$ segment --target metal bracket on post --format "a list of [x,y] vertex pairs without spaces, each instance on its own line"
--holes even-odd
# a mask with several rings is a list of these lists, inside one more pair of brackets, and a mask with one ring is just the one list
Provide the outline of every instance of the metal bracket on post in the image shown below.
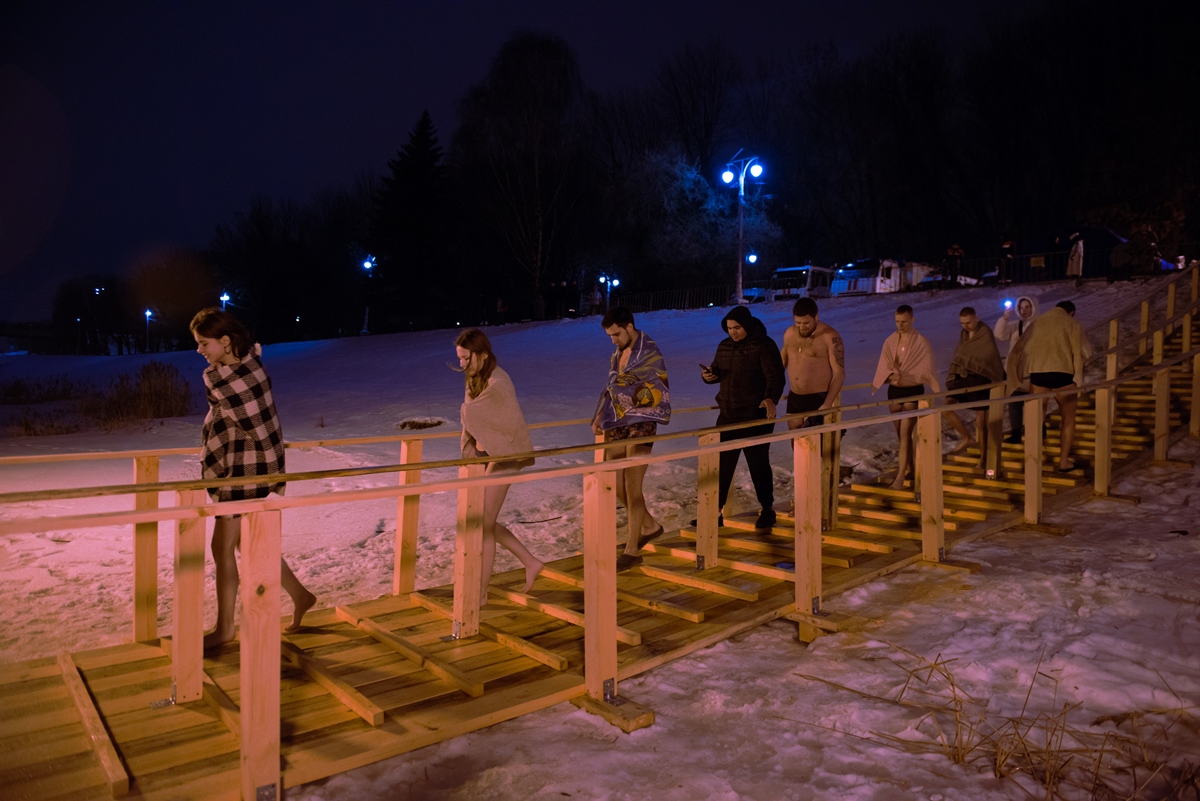
[[706,559],[704,555],[699,555],[699,553],[696,557],[696,570],[706,570]]
[[830,615],[830,613],[820,609],[821,600],[819,596],[812,598],[812,604],[811,615],[819,617],[826,617]]
[[941,562],[945,561],[945,547],[938,547],[938,561]]
[[277,801],[277,786],[273,784],[271,785],[266,785],[256,788],[255,801]]
[[613,706],[621,706],[625,701],[615,694],[615,679],[610,678],[603,681],[603,701]]
[[997,470],[988,468],[985,472],[985,475],[988,480],[995,480],[997,476]]
[[461,638],[462,622],[458,620],[454,620],[452,624],[452,629],[451,638],[456,640]]
[[921,494],[919,491],[915,491],[917,492],[914,492],[914,500],[916,503],[920,503],[921,499]]

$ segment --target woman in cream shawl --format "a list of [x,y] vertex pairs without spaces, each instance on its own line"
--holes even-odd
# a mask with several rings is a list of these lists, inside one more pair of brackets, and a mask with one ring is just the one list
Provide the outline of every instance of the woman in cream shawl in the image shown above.
[[[465,398],[461,408],[461,445],[463,458],[490,456],[499,457],[530,453],[533,449],[526,423],[518,403],[513,383],[507,373],[498,367],[488,338],[479,328],[462,331],[456,341],[456,351],[466,384]],[[485,490],[483,518],[482,601],[487,603],[487,589],[492,572],[497,542],[519,559],[526,569],[525,593],[530,591],[543,565],[507,528],[496,522],[510,485],[488,486]],[[535,463],[532,457],[522,459],[498,460],[488,464],[485,474],[516,471]]]

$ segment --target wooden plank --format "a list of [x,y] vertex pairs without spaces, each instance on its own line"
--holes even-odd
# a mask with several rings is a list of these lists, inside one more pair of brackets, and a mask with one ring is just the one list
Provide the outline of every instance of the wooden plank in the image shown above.
[[666,567],[653,565],[643,564],[636,569],[646,576],[740,600],[753,602],[759,600],[759,594],[741,589],[727,583],[699,576],[689,568],[687,572]]
[[1042,468],[1043,455],[1042,450],[1042,429],[1043,419],[1041,399],[1033,399],[1023,402],[1023,413],[1025,460],[1024,471],[1024,520],[1029,523],[1037,523],[1042,513],[1043,499]]
[[483,683],[471,678],[458,669],[430,653],[425,649],[385,628],[373,620],[359,616],[345,607],[337,607],[337,613],[340,618],[368,634],[380,642],[449,684],[473,697],[479,697],[485,692]]
[[[554,651],[542,647],[524,638],[481,621],[480,626],[480,634],[515,652],[522,654],[558,671],[567,669],[569,663],[567,659]],[[416,603],[449,619],[454,618],[452,609],[421,593],[414,593],[409,596]]]
[[1153,375],[1155,402],[1153,452],[1155,461],[1167,460],[1170,431],[1169,423],[1170,387],[1170,376],[1168,370],[1161,369]]
[[[939,561],[945,557],[945,526],[943,497],[941,413],[920,416],[916,424],[916,466],[921,486],[920,509],[920,523],[923,558],[929,561]],[[928,407],[928,401],[921,401],[921,407]]]
[[[509,601],[558,619],[563,620],[586,629],[586,615],[563,606],[538,600],[536,597],[492,585],[489,589],[490,594],[501,597]],[[619,625],[615,628],[617,641],[631,645],[641,644],[641,635],[637,632]],[[615,572],[615,534],[614,537],[614,549],[609,552],[614,554],[614,574]],[[585,588],[585,607],[587,597]]]
[[[616,576],[616,472],[606,471],[584,475],[583,481],[584,509],[584,655],[584,673],[586,694],[592,699],[610,701],[617,696],[617,642],[618,638]],[[641,533],[630,529],[629,536],[636,539]]]
[[[646,609],[697,623],[702,621],[704,617],[703,613],[663,600],[650,598],[625,590],[617,588],[617,600]],[[566,572],[557,570],[551,567],[544,567],[539,576],[582,589],[585,583],[582,578]]]
[[1111,390],[1107,387],[1101,387],[1096,390],[1095,400],[1097,408],[1100,412],[1097,416],[1097,424],[1095,438],[1095,456],[1093,480],[1094,491],[1097,495],[1104,496],[1108,494],[1112,483],[1112,443],[1111,408]]
[[627,733],[651,726],[655,721],[655,712],[628,699],[619,699],[619,704],[609,703],[586,694],[570,700],[572,704],[590,713],[601,717]]
[[[134,523],[133,565],[133,641],[146,642],[157,638],[158,552],[158,523],[154,522]],[[157,483],[159,479],[159,457],[147,455],[134,457],[133,484]],[[134,511],[158,509],[158,492],[142,492],[134,495]]]
[[[394,552],[393,594],[398,595],[411,592],[415,589],[415,580],[418,538],[420,495],[403,496],[397,500],[397,522]],[[422,460],[423,439],[418,438],[401,440],[400,464],[418,463]],[[416,484],[420,482],[421,471],[417,470],[399,471],[399,485]]]
[[[719,544],[726,548],[738,549],[756,553],[768,554],[780,557],[788,561],[794,561],[794,554],[791,544],[778,544],[766,539],[748,539],[736,536],[724,536],[719,538]],[[856,561],[856,557],[845,553],[843,548],[832,547],[836,550],[830,551],[823,548],[821,558],[822,564],[840,567],[849,567]],[[695,535],[688,531],[680,531],[681,536],[687,538]],[[822,536],[825,545],[830,545]],[[853,550],[853,545],[848,547]]]
[[816,613],[821,609],[822,587],[821,534],[823,495],[821,477],[821,446],[819,436],[798,436],[793,441],[794,501],[794,527],[795,599],[796,609]]
[[[698,457],[697,480],[697,516],[696,525],[698,565],[700,569],[714,565],[718,556],[718,517],[722,511],[719,507],[719,452],[703,453]],[[699,436],[698,444],[702,447],[718,444],[720,440],[720,433],[712,433]]]
[[335,698],[369,724],[373,726],[383,725],[384,711],[348,683],[334,675],[317,660],[284,638],[281,644],[283,656],[288,659],[324,688]]
[[63,651],[58,654],[57,660],[64,682],[78,712],[84,728],[91,741],[95,755],[107,779],[108,785],[113,797],[123,797],[128,794],[130,783],[129,776],[101,719],[99,713],[72,657],[68,652]]
[[261,793],[273,793],[277,799],[282,791],[280,768],[280,670],[281,648],[280,630],[281,608],[281,511],[267,511],[250,514],[242,518],[241,592],[242,622],[239,633],[240,649],[239,663],[241,720],[242,730],[240,753],[240,785],[243,798],[259,798]]
[[212,678],[204,674],[203,695],[205,701],[226,727],[235,737],[241,737],[240,709]]
[[[205,523],[204,519],[185,519],[176,521],[174,571],[173,635],[170,640],[173,671],[174,699],[176,703],[186,703],[198,700],[203,696],[203,635],[204,619]],[[191,490],[177,493],[176,504],[180,506],[200,505],[205,502],[206,492]]]
[[[453,637],[470,637],[478,634],[479,612],[481,601],[482,559],[482,521],[484,497],[484,487],[466,487],[458,490],[455,563],[454,574],[454,609],[455,615],[452,625]],[[484,475],[484,465],[476,464],[459,468],[459,478],[478,477]]]

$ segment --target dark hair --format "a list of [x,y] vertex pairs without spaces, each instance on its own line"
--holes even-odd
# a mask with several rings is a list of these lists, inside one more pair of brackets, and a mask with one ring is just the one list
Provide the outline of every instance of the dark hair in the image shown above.
[[623,328],[634,324],[634,317],[632,312],[628,308],[620,306],[614,306],[609,309],[602,318],[601,325],[604,330],[614,325],[617,325]]
[[896,310],[896,314],[907,314],[912,315],[914,314],[913,309],[910,305],[904,304],[899,306]]
[[815,318],[818,316],[818,307],[816,303],[813,299],[806,297],[802,297],[797,300],[792,309],[793,316],[811,316]]
[[1076,311],[1075,304],[1069,300],[1065,300],[1056,304],[1056,307],[1064,309],[1067,313],[1073,315]]
[[960,317],[967,316],[977,316],[977,311],[972,307],[968,306],[961,309],[959,315]]
[[208,307],[196,313],[189,324],[190,331],[203,337],[216,340],[228,336],[230,341],[229,345],[232,355],[239,359],[244,358],[253,345],[253,339],[243,324],[232,315],[216,307]]
[[481,355],[485,357],[478,373],[472,377],[465,369],[459,371],[464,373],[468,395],[472,398],[476,398],[482,392],[497,364],[489,338],[483,331],[477,328],[471,328],[461,332],[455,341],[456,347],[461,347],[476,355]]

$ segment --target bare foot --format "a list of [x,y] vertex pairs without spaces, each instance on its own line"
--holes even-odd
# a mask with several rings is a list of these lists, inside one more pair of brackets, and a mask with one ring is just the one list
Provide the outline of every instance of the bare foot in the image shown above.
[[526,565],[526,581],[523,590],[527,595],[531,590],[544,565],[540,560],[536,562],[536,567],[532,568]]
[[231,629],[227,631],[223,631],[219,629],[214,629],[214,631],[205,634],[203,642],[203,650],[207,651],[211,649],[216,648],[228,642],[233,640],[236,634],[236,629]]
[[305,595],[300,598],[298,602],[294,600],[294,607],[293,622],[284,630],[287,632],[294,632],[300,630],[302,626],[302,620],[305,614],[314,606],[317,599],[312,593],[305,591]]
[[977,441],[973,439],[967,439],[960,441],[958,445],[951,449],[949,453],[956,454],[962,453],[966,451],[971,447],[977,445]]
[[898,490],[904,489],[905,479],[902,475],[898,475],[895,479],[890,486],[890,488]]

